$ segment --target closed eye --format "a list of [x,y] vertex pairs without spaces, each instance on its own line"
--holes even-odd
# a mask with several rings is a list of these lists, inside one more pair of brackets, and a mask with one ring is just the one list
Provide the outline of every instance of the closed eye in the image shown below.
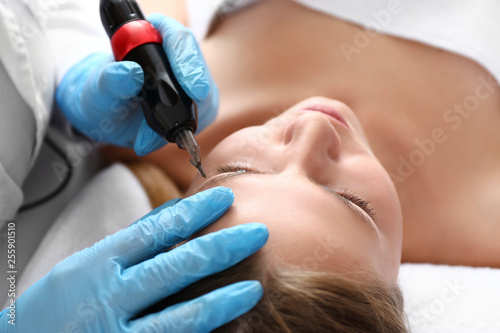
[[337,192],[340,196],[348,200],[366,212],[370,217],[374,218],[375,213],[374,209],[371,206],[370,202],[367,201],[354,193],[350,190],[346,188],[341,191],[342,192]]
[[[345,188],[338,192],[331,189],[308,178],[309,181],[337,197],[364,220],[373,228],[372,224],[375,220],[375,211],[369,202],[353,192],[352,190]],[[272,172],[265,172],[257,170],[251,165],[245,162],[235,162],[230,164],[219,166],[217,170],[218,175],[206,181],[198,188],[197,192],[204,190],[218,183],[222,180],[235,177],[240,175],[251,174],[275,174]],[[361,209],[366,215],[360,212]]]
[[219,174],[225,173],[236,172],[246,173],[244,172],[254,172],[256,171],[253,167],[248,164],[244,162],[238,162],[240,163],[236,163],[220,166],[216,169]]
[[[336,192],[339,196],[362,209],[364,211],[373,219],[374,211],[369,202],[353,192],[353,191],[347,188],[343,188],[340,192]],[[237,162],[231,164],[225,165],[218,167],[218,174],[236,172],[241,173],[252,172],[252,173],[256,172],[261,173],[257,171],[251,165],[245,162]]]

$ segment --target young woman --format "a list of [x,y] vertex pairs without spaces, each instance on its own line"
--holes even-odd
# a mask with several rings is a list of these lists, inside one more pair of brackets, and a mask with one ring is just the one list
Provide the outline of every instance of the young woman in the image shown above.
[[[498,148],[500,144],[500,91],[496,79],[500,74],[498,61],[491,61],[500,50],[487,38],[492,30],[489,19],[500,10],[499,5],[493,2],[481,7],[467,1],[447,5],[387,1],[326,4],[322,1],[256,0],[246,7],[228,6],[232,1],[212,1],[213,8],[205,9],[199,1],[189,1],[191,24],[201,34],[209,30],[200,45],[220,92],[220,106],[217,121],[199,136],[202,152],[206,154],[221,140],[237,130],[249,126],[260,125],[297,103],[312,96],[321,96],[343,102],[352,110],[362,126],[374,154],[388,172],[398,192],[404,217],[402,261],[500,267],[500,247],[497,239],[500,232],[499,188],[500,176]],[[163,167],[178,183],[182,189],[186,189],[195,173],[183,153],[172,145],[147,157]],[[215,9],[223,11],[235,7],[240,10],[208,19],[194,13],[210,14]],[[354,21],[381,29],[379,34],[346,20]],[[167,152],[170,159],[177,155],[179,163],[170,163],[163,157]],[[382,33],[384,31],[413,39],[409,40]]]

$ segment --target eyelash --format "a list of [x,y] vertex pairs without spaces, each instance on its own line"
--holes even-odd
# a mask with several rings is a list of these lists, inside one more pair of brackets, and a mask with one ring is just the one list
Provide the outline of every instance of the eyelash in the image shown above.
[[227,165],[219,166],[217,170],[218,173],[222,173],[239,172],[248,172],[255,171],[254,169],[243,163],[234,163]]
[[374,211],[369,202],[361,198],[346,188],[347,189],[344,189],[340,192],[338,194],[352,203],[356,205],[366,212],[368,215],[372,217],[374,215]]
[[[337,194],[351,203],[357,206],[367,213],[372,218],[374,214],[374,211],[369,202],[365,200],[358,196],[349,189],[345,188],[338,192]],[[220,173],[241,172],[250,172],[255,171],[254,169],[245,163],[233,163],[227,165],[219,166],[217,170],[219,174]]]

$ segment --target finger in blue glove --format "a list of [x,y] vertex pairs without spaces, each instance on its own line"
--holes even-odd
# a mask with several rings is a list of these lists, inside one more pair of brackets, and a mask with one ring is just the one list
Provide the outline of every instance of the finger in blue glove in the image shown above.
[[[166,253],[166,249],[190,236],[216,220],[230,207],[234,198],[230,188],[213,188],[183,200],[171,207],[156,210],[128,228],[108,237],[92,246],[69,257],[54,267],[52,271],[26,291],[16,302],[17,326],[8,325],[7,315],[0,316],[0,332],[63,332],[68,330],[97,333],[112,332],[164,332],[164,328],[175,328],[175,332],[207,332],[234,319],[254,306],[263,294],[259,282],[245,282],[223,288],[194,300],[168,308],[158,313],[135,319],[136,315],[143,312],[146,308],[173,293],[206,276],[226,269],[258,250],[268,239],[268,231],[264,225],[255,223],[221,230],[192,240]],[[189,314],[194,315],[188,320],[180,320]]]
[[140,107],[137,101],[132,101],[131,97],[136,96],[143,87],[144,79],[143,69],[136,63],[127,61],[119,62],[114,62],[108,54],[93,54],[79,62],[69,70],[59,85],[56,92],[56,99],[59,106],[72,125],[83,134],[96,141],[109,143],[120,146],[129,147],[133,146],[141,122],[144,118]]

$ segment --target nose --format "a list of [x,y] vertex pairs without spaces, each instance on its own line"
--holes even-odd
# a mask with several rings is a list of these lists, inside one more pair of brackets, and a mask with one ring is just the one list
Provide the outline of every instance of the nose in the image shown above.
[[311,111],[300,115],[293,121],[289,124],[285,130],[283,140],[286,152],[289,157],[288,160],[302,170],[314,175],[321,171],[327,164],[339,159],[341,155],[342,141],[330,118],[322,113]]

